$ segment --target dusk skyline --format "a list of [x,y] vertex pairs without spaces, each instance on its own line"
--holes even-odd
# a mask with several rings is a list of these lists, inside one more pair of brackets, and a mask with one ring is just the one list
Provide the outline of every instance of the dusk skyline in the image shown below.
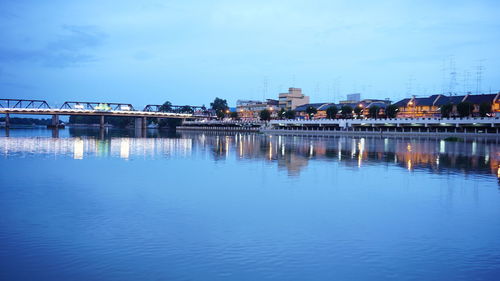
[[[438,4],[431,1],[386,1],[382,4],[369,1],[317,1],[313,2],[289,1],[285,4],[275,1],[254,1],[250,3],[223,1],[142,2],[124,1],[103,4],[97,1],[53,1],[48,5],[34,1],[1,1],[0,6],[0,20],[2,40],[0,44],[0,89],[3,98],[40,98],[56,105],[68,100],[128,102],[139,105],[169,101],[175,104],[209,104],[215,96],[227,99],[231,106],[239,99],[275,98],[289,87],[300,87],[315,102],[339,101],[348,93],[359,92],[366,98],[389,98],[396,101],[411,94],[422,95],[438,94],[451,89],[460,94],[466,91],[476,92],[478,65],[482,66],[481,89],[483,93],[499,92],[500,55],[497,50],[500,36],[500,25],[497,20],[500,4],[495,1],[444,1]],[[452,76],[454,61],[456,75],[454,84]]]

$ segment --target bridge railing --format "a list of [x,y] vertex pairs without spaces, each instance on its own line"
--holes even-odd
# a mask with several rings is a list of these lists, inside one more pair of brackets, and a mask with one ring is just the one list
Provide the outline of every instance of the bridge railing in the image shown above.
[[50,109],[50,107],[48,103],[44,100],[24,99],[0,99],[0,108],[33,108],[38,109],[45,108]]
[[204,106],[194,106],[186,105],[182,106],[178,105],[168,105],[170,106],[155,104],[149,104],[144,107],[143,111],[148,112],[159,112],[180,113],[185,113],[201,115],[206,114],[208,112]]
[[207,117],[211,118],[215,116],[212,112],[208,110],[203,106],[179,105],[171,105],[167,106],[163,105],[153,104],[146,105],[142,111],[135,109],[133,105],[129,103],[90,102],[88,101],[66,101],[58,108],[51,109],[51,108],[47,102],[43,100],[15,99],[0,99],[0,108],[12,110],[32,111],[34,110],[39,111],[48,110],[48,109],[54,112],[62,112],[67,110],[72,111],[89,111],[116,112],[123,113],[123,111],[140,113],[141,112],[149,112],[146,114],[151,114],[158,113],[158,115],[173,114],[189,114],[194,116],[192,117]]
[[135,110],[132,104],[122,103],[118,103],[96,102],[91,102],[71,101],[66,101],[59,109],[92,110],[97,110],[108,111],[115,110],[126,111],[135,111]]

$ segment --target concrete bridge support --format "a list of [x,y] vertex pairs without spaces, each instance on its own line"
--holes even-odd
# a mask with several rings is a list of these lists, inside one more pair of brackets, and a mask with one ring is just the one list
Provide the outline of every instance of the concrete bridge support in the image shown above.
[[135,119],[135,133],[136,137],[145,137],[146,135],[147,122],[147,118],[145,117],[138,117],[136,118]]
[[138,130],[142,130],[146,129],[147,125],[147,118],[145,117],[138,117],[136,118],[135,119],[135,129]]
[[102,115],[100,117],[100,128],[104,128],[105,122],[105,117],[106,116]]
[[51,123],[52,127],[57,128],[58,128],[59,122],[59,115],[52,115],[52,121]]
[[7,112],[5,115],[5,128],[10,128],[10,116]]

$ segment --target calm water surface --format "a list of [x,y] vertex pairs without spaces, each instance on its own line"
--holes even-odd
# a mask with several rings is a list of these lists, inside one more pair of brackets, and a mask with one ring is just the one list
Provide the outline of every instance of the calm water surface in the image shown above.
[[178,133],[174,135],[152,131],[144,138],[138,138],[130,131],[61,130],[58,136],[45,129],[20,129],[0,132],[0,280],[496,280],[500,280],[500,193],[498,184],[500,148],[497,140],[469,140],[465,142],[446,142],[438,139],[265,136],[257,134]]

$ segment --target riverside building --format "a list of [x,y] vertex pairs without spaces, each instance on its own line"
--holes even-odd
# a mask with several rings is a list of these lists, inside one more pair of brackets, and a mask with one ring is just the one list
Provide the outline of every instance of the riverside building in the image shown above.
[[279,107],[284,109],[287,110],[294,110],[299,106],[310,103],[309,102],[309,96],[305,96],[302,92],[302,88],[289,88],[289,89],[288,93],[280,93],[279,96]]

